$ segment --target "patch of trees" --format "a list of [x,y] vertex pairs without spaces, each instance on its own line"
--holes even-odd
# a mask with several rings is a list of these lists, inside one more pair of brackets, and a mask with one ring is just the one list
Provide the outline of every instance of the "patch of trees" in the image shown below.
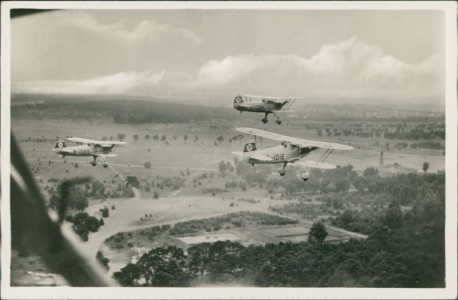
[[438,142],[426,141],[428,142],[422,142],[414,143],[410,144],[410,148],[414,148],[413,149],[417,148],[436,149],[440,150],[445,149],[444,143]]
[[107,197],[116,198],[127,198],[135,196],[132,188],[129,184],[126,185],[119,183],[116,189],[111,192],[111,194],[107,194]]
[[93,180],[91,184],[91,196],[97,198],[101,198],[105,196],[105,187],[103,183],[97,180]]
[[77,185],[73,185],[67,188],[65,185],[68,184],[64,181],[58,184],[56,193],[53,193],[50,199],[49,206],[54,209],[58,211],[64,206],[66,209],[82,211],[88,206],[88,201],[83,190]]
[[186,180],[186,179],[180,176],[165,177],[159,176],[158,175],[156,182],[151,182],[151,187],[156,187],[160,189],[169,188],[173,190],[178,190],[183,184]]
[[140,183],[137,177],[135,176],[128,176],[126,177],[127,185],[128,185],[132,187],[139,188],[140,184]]
[[222,177],[225,177],[227,172],[234,172],[234,167],[231,163],[223,160],[219,162],[219,171]]
[[440,139],[445,140],[445,129],[439,129],[427,131],[422,128],[413,128],[409,130],[399,130],[399,129],[394,132],[385,132],[385,138],[391,139],[404,140],[418,140],[422,139],[427,140],[436,139]]
[[81,238],[83,241],[87,241],[89,232],[98,232],[99,227],[103,225],[103,219],[98,220],[96,217],[90,216],[85,212],[80,212],[73,216],[67,216],[66,219],[67,221],[73,223],[72,227],[75,231]]
[[100,251],[98,251],[96,255],[96,259],[101,263],[104,268],[108,270],[109,268],[109,264],[110,260],[104,256],[102,252]]
[[444,233],[445,215],[445,198],[435,197],[426,197],[416,204],[413,209],[404,214],[399,212],[395,206],[386,209],[386,216],[376,227],[366,240],[351,240],[345,243],[333,244],[316,242],[325,235],[318,224],[313,242],[268,244],[260,246],[251,245],[246,247],[236,242],[219,241],[212,244],[204,243],[190,247],[186,253],[175,247],[156,248],[143,255],[137,263],[128,265],[113,275],[123,286],[188,286],[204,284],[241,284],[260,287],[376,287],[433,288],[445,286],[445,237]]

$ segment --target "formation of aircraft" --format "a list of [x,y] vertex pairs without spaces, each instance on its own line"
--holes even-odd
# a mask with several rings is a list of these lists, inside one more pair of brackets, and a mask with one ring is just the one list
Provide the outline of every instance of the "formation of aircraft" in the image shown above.
[[[325,142],[300,139],[274,133],[257,129],[249,128],[235,128],[240,132],[252,135],[256,137],[261,137],[281,142],[280,145],[260,150],[257,149],[256,142],[246,144],[242,152],[233,152],[233,154],[241,157],[241,161],[251,164],[253,166],[256,164],[283,164],[282,168],[278,169],[279,175],[284,176],[286,173],[286,167],[288,163],[295,163],[307,168],[334,169],[336,166],[324,162],[334,150],[341,150],[346,151],[355,149],[351,146]],[[321,148],[326,150],[318,162],[312,161],[299,161],[312,152]],[[300,175],[301,180],[308,181],[310,174],[306,171]]]
[[[286,167],[288,163],[295,163],[306,168],[332,169],[336,167],[324,162],[334,150],[354,150],[351,146],[333,143],[300,139],[252,128],[235,128],[240,132],[252,135],[255,137],[262,137],[278,141],[282,144],[277,146],[260,150],[257,149],[256,142],[246,144],[242,152],[233,152],[233,154],[240,156],[242,161],[252,165],[259,164],[283,164],[282,168],[278,169],[278,174],[282,176],[286,175]],[[93,157],[93,161],[89,162],[95,167],[97,164],[97,159],[101,160],[104,167],[109,167],[106,158],[111,157],[115,157],[118,155],[112,153],[117,146],[126,144],[126,142],[116,141],[100,141],[82,138],[72,137],[66,140],[77,143],[77,146],[67,147],[64,141],[57,142],[53,151],[61,157],[70,156],[84,156]],[[266,124],[268,114],[273,113],[277,118],[276,123],[281,125],[281,121],[276,111],[289,109],[296,99],[292,98],[267,97],[243,95],[237,95],[234,100],[234,108],[242,113],[243,111],[256,112],[265,112],[265,117],[261,120]],[[318,162],[312,161],[299,161],[312,152],[320,148],[326,150],[322,157]],[[306,170],[300,177],[305,181],[309,179],[309,174]]]
[[67,147],[64,141],[58,141],[55,146],[52,150],[56,153],[61,157],[70,156],[86,156],[93,157],[93,161],[90,162],[92,166],[96,166],[98,157],[102,162],[102,166],[108,167],[108,164],[106,160],[107,157],[116,157],[117,155],[112,153],[117,146],[126,144],[126,142],[114,141],[99,141],[82,138],[72,137],[66,140],[77,143],[77,146],[73,146]]
[[274,121],[278,124],[281,124],[282,122],[279,116],[276,112],[279,111],[285,111],[289,109],[294,102],[295,102],[296,98],[280,97],[267,97],[259,96],[241,95],[237,95],[234,99],[234,108],[242,113],[243,111],[250,112],[264,113],[265,117],[260,120],[264,123],[268,122],[267,116],[271,113],[273,114],[278,118]]

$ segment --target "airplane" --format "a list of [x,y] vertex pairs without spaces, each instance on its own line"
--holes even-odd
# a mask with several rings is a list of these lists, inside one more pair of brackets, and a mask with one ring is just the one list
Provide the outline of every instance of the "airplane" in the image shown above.
[[102,160],[102,166],[106,168],[108,164],[104,158],[111,157],[117,157],[117,155],[110,153],[119,145],[125,145],[127,142],[113,141],[99,141],[82,138],[72,137],[66,139],[69,141],[76,142],[78,146],[67,147],[64,141],[58,141],[52,151],[56,152],[59,156],[65,158],[65,156],[92,156],[94,160],[90,162],[93,167],[97,165],[96,159],[99,158]]
[[254,112],[261,112],[265,113],[265,117],[261,121],[266,124],[268,121],[267,117],[270,113],[274,114],[278,118],[274,121],[280,125],[282,122],[276,111],[284,111],[289,109],[296,99],[291,97],[267,97],[259,96],[241,95],[237,95],[234,99],[234,108],[242,113],[243,111]]
[[[234,155],[241,157],[241,161],[251,164],[253,166],[256,164],[273,164],[282,163],[284,166],[276,171],[283,177],[286,173],[286,167],[288,163],[296,163],[306,168],[333,169],[337,167],[324,162],[334,150],[341,150],[345,151],[355,149],[351,146],[325,142],[300,139],[274,133],[252,128],[236,128],[237,131],[255,136],[257,136],[281,142],[280,145],[260,150],[256,149],[256,142],[252,143],[247,143],[244,147],[243,152],[233,152]],[[318,162],[310,161],[298,161],[319,148],[327,149]],[[302,181],[307,181],[311,175],[306,171],[300,175]]]

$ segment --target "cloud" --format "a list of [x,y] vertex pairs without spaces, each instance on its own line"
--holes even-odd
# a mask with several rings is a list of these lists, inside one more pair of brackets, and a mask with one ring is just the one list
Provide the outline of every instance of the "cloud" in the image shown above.
[[128,29],[123,20],[110,24],[103,24],[98,22],[88,14],[79,14],[75,16],[67,18],[63,21],[63,24],[83,29],[106,38],[109,38],[115,41],[132,45],[148,41],[151,42],[157,42],[170,36],[182,38],[196,45],[201,43],[202,39],[196,35],[193,31],[185,28],[180,28],[167,24],[161,24],[154,20],[144,20],[137,24],[132,28]]
[[122,72],[106,76],[98,77],[82,80],[51,80],[28,82],[13,85],[13,90],[16,92],[31,93],[29,92],[40,93],[57,93],[80,94],[125,94],[134,93],[136,89],[145,86],[152,87],[158,84],[164,76],[164,72],[154,73],[148,71],[139,73],[133,72]]
[[364,43],[354,37],[339,43],[325,45],[314,55],[308,58],[295,54],[279,55],[264,55],[246,54],[226,57],[219,60],[212,59],[203,64],[194,74],[161,71],[126,72],[80,81],[60,81],[17,84],[16,90],[32,90],[37,87],[52,92],[66,89],[70,92],[137,94],[149,95],[160,94],[168,94],[182,97],[190,94],[199,95],[227,95],[239,93],[255,93],[279,96],[296,96],[328,98],[345,98],[356,97],[379,98],[383,97],[400,98],[436,96],[444,96],[444,63],[439,55],[435,54],[416,64],[400,60],[375,46]]

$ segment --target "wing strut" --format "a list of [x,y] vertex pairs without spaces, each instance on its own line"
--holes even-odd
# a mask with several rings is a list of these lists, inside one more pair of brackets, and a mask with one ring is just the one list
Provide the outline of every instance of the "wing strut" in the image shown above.
[[323,162],[328,158],[333,151],[335,149],[328,148],[322,156],[319,161],[322,163]]
[[294,97],[293,99],[292,99],[287,103],[283,109],[283,111],[288,111],[293,104],[296,100]]

